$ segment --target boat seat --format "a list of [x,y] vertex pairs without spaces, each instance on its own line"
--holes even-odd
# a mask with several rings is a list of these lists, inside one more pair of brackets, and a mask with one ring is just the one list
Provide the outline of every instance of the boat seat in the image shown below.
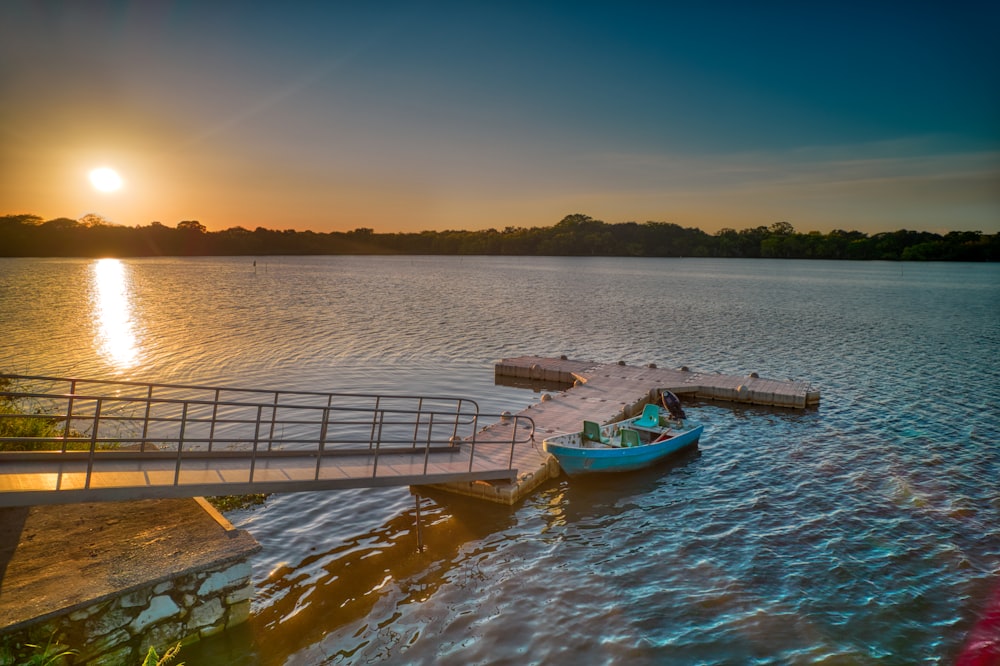
[[601,434],[600,426],[595,422],[585,420],[583,423],[583,439],[606,444],[610,442],[609,438]]
[[645,404],[641,417],[634,422],[635,426],[643,428],[659,428],[659,409],[657,405],[651,403],[646,405]]
[[640,445],[640,439],[638,431],[627,428],[622,428],[620,432],[621,442],[621,447],[632,447]]

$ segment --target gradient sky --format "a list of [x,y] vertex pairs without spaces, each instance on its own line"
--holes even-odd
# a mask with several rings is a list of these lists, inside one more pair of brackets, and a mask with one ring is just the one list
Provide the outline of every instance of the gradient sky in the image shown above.
[[[3,0],[0,9],[0,213],[33,213],[48,218],[95,213],[129,226],[197,219],[213,231],[234,226],[326,231],[369,227],[382,231],[550,226],[572,212],[611,222],[657,220],[714,231],[789,221],[798,231],[1000,230],[1000,2],[986,2],[529,2],[250,2],[174,1],[142,2]],[[86,178],[92,167],[117,168],[126,186],[116,193],[98,193]]]

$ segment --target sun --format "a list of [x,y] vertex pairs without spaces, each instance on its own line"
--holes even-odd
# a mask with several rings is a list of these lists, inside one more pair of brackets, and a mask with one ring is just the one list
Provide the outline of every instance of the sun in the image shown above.
[[119,174],[113,169],[109,167],[100,167],[92,170],[89,174],[89,178],[93,186],[98,190],[104,192],[113,192],[118,190],[123,186],[123,181]]

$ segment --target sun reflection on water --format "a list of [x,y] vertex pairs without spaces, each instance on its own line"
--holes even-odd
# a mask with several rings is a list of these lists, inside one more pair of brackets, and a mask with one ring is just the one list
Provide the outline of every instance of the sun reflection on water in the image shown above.
[[127,370],[137,365],[139,360],[139,349],[133,323],[131,293],[131,277],[127,266],[117,259],[100,259],[93,265],[93,286],[92,297],[94,322],[96,326],[96,345],[100,353],[118,370]]

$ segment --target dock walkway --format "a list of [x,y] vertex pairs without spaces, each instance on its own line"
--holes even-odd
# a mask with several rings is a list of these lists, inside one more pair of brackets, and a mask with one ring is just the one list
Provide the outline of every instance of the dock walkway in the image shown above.
[[0,452],[0,506],[320,490],[397,485],[430,486],[511,505],[560,472],[557,462],[541,448],[547,436],[580,430],[584,419],[604,423],[634,416],[664,388],[686,397],[802,409],[818,404],[820,395],[805,382],[661,368],[526,356],[502,360],[495,365],[497,382],[546,381],[559,388],[542,396],[542,401],[481,429],[477,404],[467,399],[353,395],[92,381],[57,378],[18,378],[54,386],[46,392],[3,393],[49,404],[48,417],[31,414],[2,414],[4,418],[58,422],[62,434],[45,437],[0,437],[4,441],[34,444],[42,438],[62,451]]
[[512,466],[513,450],[531,445],[531,419],[508,418],[503,441],[492,440],[479,425],[501,417],[480,414],[477,403],[466,398],[347,394],[193,386],[64,378],[1,376],[9,386],[0,396],[15,408],[0,412],[0,443],[10,450],[0,451],[0,507],[300,491],[515,479],[518,471]]
[[[531,446],[519,446],[515,451],[513,467],[520,470],[513,482],[450,483],[434,487],[505,504],[514,504],[547,480],[561,474],[557,462],[542,449],[542,442],[547,436],[581,430],[583,419],[605,423],[637,415],[645,404],[658,401],[658,390],[667,389],[679,395],[701,400],[713,400],[801,409],[818,405],[821,394],[806,382],[760,378],[754,373],[749,376],[739,376],[646,366],[633,366],[531,356],[524,356],[500,360],[495,366],[496,383],[527,381],[544,382],[564,386],[564,390],[544,394],[542,401],[523,410],[517,415],[530,417],[535,427],[535,436]],[[491,439],[503,438],[509,425],[501,422],[485,429]]]

